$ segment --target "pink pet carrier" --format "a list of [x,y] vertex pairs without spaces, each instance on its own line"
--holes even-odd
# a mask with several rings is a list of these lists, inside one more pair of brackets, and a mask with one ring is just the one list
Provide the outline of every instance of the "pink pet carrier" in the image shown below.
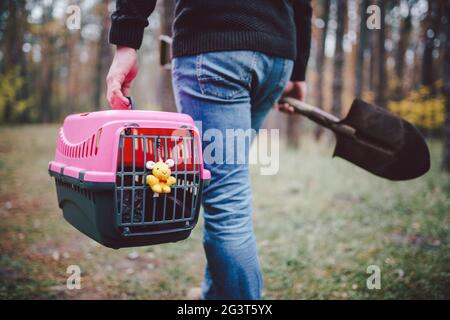
[[[203,166],[200,135],[191,117],[182,114],[146,111],[115,111],[111,110],[72,115],[67,117],[59,131],[54,161],[49,162],[49,174],[55,178],[59,206],[66,220],[83,233],[107,247],[116,248],[157,244],[182,240],[187,238],[196,224],[200,209],[202,189],[209,180],[210,174]],[[146,178],[156,171],[149,170],[149,163],[166,162],[170,159],[172,185],[163,193],[155,193]]]

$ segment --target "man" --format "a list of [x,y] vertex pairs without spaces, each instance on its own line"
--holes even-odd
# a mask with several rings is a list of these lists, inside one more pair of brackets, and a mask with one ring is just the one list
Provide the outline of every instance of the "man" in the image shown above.
[[[301,100],[306,96],[305,74],[310,49],[312,8],[309,0],[176,0],[173,31],[173,85],[178,111],[188,114],[201,123],[203,132],[209,129],[219,130],[225,139],[227,129],[258,130],[267,114],[283,93]],[[212,173],[211,184],[204,190],[203,201],[205,223],[203,240],[207,261],[202,291],[202,299],[260,299],[263,285],[252,222],[251,194],[248,163],[240,164],[230,159],[236,151],[248,156],[249,144],[245,143],[227,151],[227,144],[223,141],[224,161],[205,165]],[[107,78],[107,99],[113,109],[129,109],[130,86],[138,71],[136,50],[141,46],[144,28],[148,25],[147,18],[155,8],[156,0],[117,0],[116,9],[112,16],[112,26],[110,32],[110,42],[118,47]],[[283,105],[281,109],[292,113],[291,107]]]

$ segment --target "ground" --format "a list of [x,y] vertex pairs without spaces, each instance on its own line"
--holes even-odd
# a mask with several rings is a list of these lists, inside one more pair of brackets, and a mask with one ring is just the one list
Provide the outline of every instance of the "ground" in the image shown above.
[[[339,159],[331,159],[332,142],[317,143],[306,137],[299,151],[290,151],[282,148],[280,173],[275,176],[260,176],[256,167],[251,169],[254,192],[254,223],[265,280],[264,299],[369,299],[450,298],[450,176],[440,171],[440,142],[430,141],[432,149],[432,171],[423,177],[409,182],[394,183],[373,176]],[[204,264],[201,240],[202,225],[201,221],[189,239],[179,243],[132,249],[111,250],[103,247],[79,233],[64,220],[57,205],[54,183],[47,173],[47,162],[52,159],[56,140],[57,125],[42,126],[22,126],[0,129],[0,299],[24,298],[29,299],[109,299],[182,299],[195,297],[201,282]],[[81,290],[66,289],[67,269],[68,265],[79,265],[82,272]],[[366,285],[367,269],[371,265],[379,266],[381,273],[381,290],[369,290]]]

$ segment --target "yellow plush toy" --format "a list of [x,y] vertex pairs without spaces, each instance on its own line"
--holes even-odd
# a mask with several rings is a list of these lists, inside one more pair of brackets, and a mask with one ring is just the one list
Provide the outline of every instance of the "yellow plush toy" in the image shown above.
[[176,179],[171,175],[171,170],[170,168],[174,166],[174,160],[169,159],[164,162],[160,160],[156,163],[152,161],[148,161],[146,164],[146,168],[152,171],[152,175],[148,175],[146,178],[147,183],[151,188],[154,193],[171,193],[171,186],[176,183]]

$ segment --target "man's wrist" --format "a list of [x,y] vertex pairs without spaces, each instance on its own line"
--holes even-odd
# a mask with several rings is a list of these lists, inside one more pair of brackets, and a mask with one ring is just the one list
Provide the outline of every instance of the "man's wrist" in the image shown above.
[[132,50],[136,52],[138,50],[132,47],[121,45],[116,45],[116,49],[119,50]]

